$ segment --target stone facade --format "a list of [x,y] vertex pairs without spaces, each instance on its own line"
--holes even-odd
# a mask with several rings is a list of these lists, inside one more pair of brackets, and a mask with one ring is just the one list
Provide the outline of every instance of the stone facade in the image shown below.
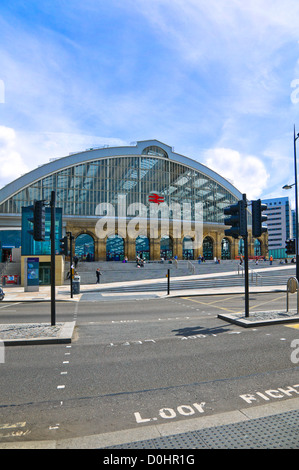
[[[68,221],[65,230],[71,232],[74,237],[74,245],[78,236],[82,234],[88,234],[94,239],[95,261],[101,261],[106,260],[106,243],[108,235],[104,238],[99,239],[96,234],[95,226],[96,221],[88,219],[83,219],[79,221]],[[224,238],[228,238],[230,245],[230,259],[236,259],[238,256],[238,248],[240,239],[236,240],[231,237],[225,237],[224,230],[229,227],[222,225],[212,225],[204,224],[203,229],[203,239],[209,236],[213,243],[213,258],[221,259],[221,243]],[[160,260],[160,243],[162,234],[159,232],[159,238],[150,238],[148,229],[149,246],[150,252],[150,260]],[[130,261],[135,260],[136,256],[135,244],[135,240],[127,236],[124,239],[124,255]],[[172,238],[173,246],[173,256],[177,256],[179,260],[183,259],[183,236],[180,238],[173,237],[172,231],[170,227],[169,232],[169,237]],[[263,234],[259,239],[261,246],[261,256],[268,256],[267,239],[267,234]],[[248,242],[248,250],[250,259],[254,257],[254,239],[249,229]],[[203,246],[194,250],[194,260],[203,255]],[[114,233],[118,234],[117,229]]]

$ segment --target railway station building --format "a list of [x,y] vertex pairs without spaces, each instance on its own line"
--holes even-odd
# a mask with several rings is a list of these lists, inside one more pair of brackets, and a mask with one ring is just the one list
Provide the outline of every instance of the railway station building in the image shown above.
[[[173,148],[157,140],[147,140],[134,143],[128,146],[92,148],[60,158],[54,159],[9,183],[0,190],[0,237],[2,261],[9,256],[13,248],[20,248],[22,256],[35,255],[47,256],[48,242],[33,242],[31,252],[27,254],[25,246],[27,234],[22,233],[22,209],[32,205],[35,200],[49,201],[53,190],[56,196],[56,207],[62,211],[57,234],[58,238],[69,232],[74,236],[75,255],[82,261],[115,260],[135,260],[137,254],[148,260],[154,261],[172,258],[197,260],[200,255],[207,259],[236,259],[242,252],[242,241],[225,236],[223,208],[242,199],[242,194],[229,181],[194,159],[175,153]],[[248,211],[249,235],[249,256],[267,255],[267,235],[263,234],[259,240],[253,239],[251,235],[251,216]],[[196,243],[196,223],[202,229]],[[59,257],[59,241],[56,248]]]

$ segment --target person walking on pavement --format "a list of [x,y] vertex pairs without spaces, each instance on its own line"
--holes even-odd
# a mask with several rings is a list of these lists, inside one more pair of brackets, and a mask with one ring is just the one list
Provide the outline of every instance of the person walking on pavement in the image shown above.
[[100,279],[101,273],[99,268],[97,268],[96,272],[96,276],[97,278],[96,283],[100,283]]

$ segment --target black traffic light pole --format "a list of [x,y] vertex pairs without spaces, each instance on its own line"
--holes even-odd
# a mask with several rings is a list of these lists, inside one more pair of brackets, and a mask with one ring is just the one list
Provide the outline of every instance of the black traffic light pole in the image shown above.
[[56,322],[56,316],[55,293],[55,191],[51,191],[51,199],[50,203],[51,211],[51,326],[54,326]]
[[73,244],[72,244],[74,237],[72,236],[72,232],[67,232],[70,238],[70,284],[71,298],[73,298],[73,267],[72,269],[73,263]]
[[[240,236],[243,238],[244,244],[244,255],[245,287],[245,317],[249,317],[249,271],[248,266],[249,262],[248,249],[248,238],[247,209],[248,205],[246,197],[244,193],[241,201],[240,199],[237,204],[224,208],[224,215],[229,215],[232,217],[224,219],[224,225],[231,225],[231,229],[225,230],[225,235],[231,236],[237,240]],[[262,213],[268,207],[259,200],[255,201],[252,201],[252,235],[255,239],[259,237],[268,230],[261,224],[267,220],[267,216],[263,216]]]
[[249,317],[249,284],[248,261],[248,241],[247,218],[247,203],[246,194],[243,194],[242,200],[239,200],[237,204],[234,204],[228,207],[224,208],[224,215],[229,215],[232,217],[224,219],[224,225],[231,225],[231,229],[225,230],[225,235],[230,236],[237,239],[241,236],[244,241],[244,256],[245,284],[245,317]]
[[295,183],[295,212],[296,234],[295,242],[296,250],[296,276],[298,283],[299,281],[299,247],[298,238],[299,240],[298,231],[298,193],[297,172],[297,168],[296,147],[296,142],[299,136],[299,134],[298,133],[296,137],[295,124],[294,127],[294,161]]
[[249,280],[248,259],[248,241],[247,220],[247,203],[246,194],[243,194],[243,199],[245,207],[245,215],[244,220],[245,228],[245,233],[243,237],[244,243],[244,256],[245,282],[245,317],[249,317]]

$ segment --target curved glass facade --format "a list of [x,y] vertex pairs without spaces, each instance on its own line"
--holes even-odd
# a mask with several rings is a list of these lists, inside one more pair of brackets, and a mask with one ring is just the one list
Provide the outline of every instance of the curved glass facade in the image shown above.
[[96,206],[101,203],[111,203],[117,205],[118,195],[126,196],[127,206],[137,201],[148,207],[150,194],[159,195],[170,207],[170,203],[180,203],[203,204],[203,223],[223,223],[223,208],[235,202],[237,198],[227,189],[215,180],[193,168],[170,160],[163,149],[151,147],[144,149],[145,154],[130,156],[106,157],[70,166],[39,179],[17,192],[0,205],[0,213],[5,214],[20,214],[22,206],[27,206],[40,199],[50,200],[51,191],[56,191],[56,206],[62,208],[63,215],[75,216],[96,216]]

